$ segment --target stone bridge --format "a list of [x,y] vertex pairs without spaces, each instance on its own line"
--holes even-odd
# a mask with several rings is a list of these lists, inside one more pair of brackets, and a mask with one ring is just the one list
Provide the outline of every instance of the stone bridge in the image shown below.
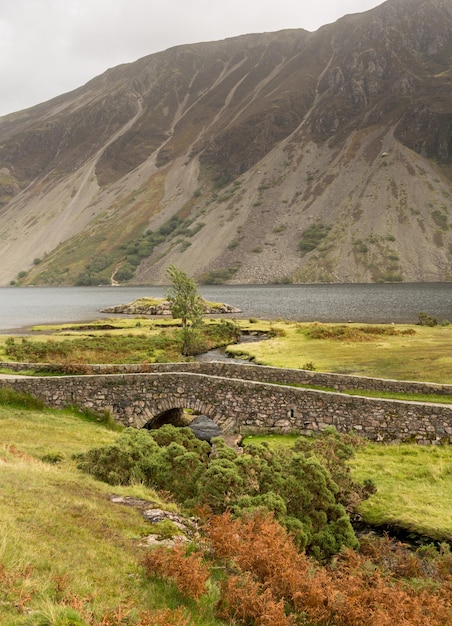
[[[172,364],[149,366],[150,371],[145,373],[129,372],[134,366],[98,366],[97,371],[125,371],[129,373],[103,373],[79,376],[31,377],[14,376],[0,379],[0,386],[10,386],[17,391],[29,393],[40,398],[50,407],[62,408],[71,405],[101,413],[109,410],[116,421],[126,426],[141,428],[165,422],[165,415],[175,409],[186,408],[207,415],[217,423],[224,433],[279,432],[295,431],[306,434],[317,432],[332,424],[341,432],[355,432],[375,441],[416,441],[420,443],[450,443],[452,439],[452,405],[377,399],[296,387],[292,384],[316,384],[317,373],[233,364]],[[319,374],[326,385],[325,376],[329,377],[330,385],[339,388],[349,385],[366,389],[381,385],[386,389],[393,383],[399,388],[405,384],[395,381]],[[429,392],[452,394],[452,386],[423,383],[405,383]]]

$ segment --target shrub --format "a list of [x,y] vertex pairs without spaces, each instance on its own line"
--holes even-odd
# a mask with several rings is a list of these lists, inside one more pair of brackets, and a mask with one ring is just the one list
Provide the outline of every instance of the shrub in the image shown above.
[[[407,626],[439,626],[450,622],[452,617],[450,572],[441,590],[418,580],[413,585],[389,575],[385,567],[379,570],[378,561],[391,561],[392,556],[375,545],[375,559],[371,560],[350,550],[344,550],[328,567],[321,567],[304,554],[298,553],[291,537],[271,516],[259,514],[235,520],[228,514],[209,518],[206,530],[209,547],[216,559],[229,571],[234,572],[221,584],[221,597],[217,612],[224,619],[236,619],[243,624],[333,624],[337,626]],[[400,570],[398,576],[418,576],[418,569]]]
[[135,266],[125,261],[115,273],[114,277],[116,281],[123,282],[130,280],[134,276],[135,272]]
[[225,619],[232,619],[239,624],[253,624],[257,626],[289,626],[294,623],[293,617],[286,616],[284,599],[276,600],[271,590],[262,583],[255,581],[250,573],[246,572],[240,575],[230,576],[221,584],[222,597],[217,612],[219,617]]
[[415,334],[414,329],[399,329],[391,325],[382,325],[376,326],[372,325],[362,326],[356,326],[347,324],[333,325],[315,323],[305,327],[299,327],[298,332],[302,332],[310,339],[321,339],[349,341],[371,341],[380,336],[411,336]]
[[234,274],[238,271],[239,267],[237,264],[236,266],[222,269],[214,270],[203,276],[200,282],[207,285],[218,285],[223,284],[234,276]]
[[285,329],[281,327],[274,326],[270,326],[268,333],[269,337],[283,337],[287,335],[287,333]]
[[144,558],[142,562],[147,574],[169,579],[176,584],[179,591],[185,596],[195,599],[199,599],[206,589],[206,583],[210,574],[208,566],[202,563],[202,553],[194,553],[187,555],[184,546],[178,546],[170,550],[164,547],[158,547],[149,551]]
[[171,425],[166,425],[152,432],[130,428],[124,429],[117,439],[115,443],[95,448],[77,457],[79,468],[110,484],[128,485],[138,481],[155,488],[172,492],[182,502],[195,497],[198,490],[198,478],[206,464],[210,444],[197,440],[189,428],[177,428]]
[[422,326],[426,326],[433,327],[437,325],[438,323],[436,318],[432,316],[425,312],[421,312],[417,315],[419,320],[418,324]]
[[100,479],[113,484],[129,484],[138,480],[153,488],[171,492],[178,501],[186,506],[206,505],[216,514],[229,509],[239,515],[259,510],[271,511],[293,533],[298,544],[320,559],[329,558],[344,546],[356,547],[357,541],[341,499],[348,503],[346,496],[352,491],[352,481],[338,461],[342,448],[347,449],[347,443],[340,444],[339,435],[331,436],[326,444],[336,441],[335,458],[332,451],[326,457],[342,483],[341,489],[333,480],[329,472],[311,450],[271,449],[267,445],[249,444],[243,454],[239,454],[220,439],[214,439],[214,451],[210,454],[210,445],[196,439],[190,429],[166,425],[152,432],[125,429],[115,443],[92,450],[79,457],[79,467]]
[[337,495],[338,500],[344,505],[349,512],[355,510],[359,502],[367,498],[370,494],[375,492],[375,487],[369,482],[365,486],[359,485],[352,480],[349,466],[347,462],[353,457],[356,450],[362,448],[365,444],[363,439],[356,435],[350,434],[341,434],[333,427],[327,427],[314,438],[298,438],[294,445],[295,450],[302,452],[307,456],[318,458],[327,469],[335,483],[339,488]]
[[114,444],[98,447],[78,456],[78,467],[82,470],[93,475],[98,479],[113,485],[127,485],[137,481],[145,481],[149,470],[149,458],[158,451],[158,445],[147,432],[134,429],[125,429]]
[[331,229],[331,227],[318,222],[308,227],[302,234],[302,238],[298,246],[303,256],[307,253],[315,249],[320,243],[328,234]]

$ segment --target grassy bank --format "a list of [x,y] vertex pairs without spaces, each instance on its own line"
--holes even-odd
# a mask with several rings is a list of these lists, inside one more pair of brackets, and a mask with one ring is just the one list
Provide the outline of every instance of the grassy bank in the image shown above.
[[[0,406],[0,623],[4,626],[40,625],[125,624],[141,613],[179,605],[181,598],[172,585],[146,577],[139,563],[144,553],[143,537],[152,531],[138,509],[110,502],[111,493],[139,497],[161,505],[162,501],[153,491],[141,487],[115,488],[94,480],[77,470],[72,455],[102,444],[112,442],[117,434],[80,414],[71,412],[41,411]],[[202,616],[195,613],[196,623],[202,626],[211,626],[219,623],[208,615]],[[75,616],[83,616],[84,621],[77,621]]]
[[359,482],[371,477],[377,488],[377,492],[359,506],[365,521],[372,525],[383,526],[395,526],[417,534],[440,540],[452,541],[452,446],[388,445],[368,444],[364,449],[358,452],[350,464],[354,478]]
[[[104,320],[81,324],[69,324],[46,327],[35,327],[30,335],[0,337],[0,359],[33,363],[81,364],[96,363],[141,363],[176,362],[186,360],[187,356],[182,353],[183,341],[179,322],[171,319],[162,320],[136,318],[132,319]],[[207,320],[193,335],[193,354],[231,343],[237,339],[239,333],[237,324],[233,321],[221,320]]]
[[[431,327],[412,325],[374,325],[352,324],[345,325],[325,324],[307,324],[280,322],[272,324],[274,336],[267,340],[243,345],[230,346],[228,350],[231,354],[245,356],[260,364],[281,367],[312,369],[319,371],[403,380],[426,381],[441,383],[452,383],[452,325]],[[366,329],[376,329],[382,332],[367,332]],[[317,333],[312,330],[319,329],[327,331]]]

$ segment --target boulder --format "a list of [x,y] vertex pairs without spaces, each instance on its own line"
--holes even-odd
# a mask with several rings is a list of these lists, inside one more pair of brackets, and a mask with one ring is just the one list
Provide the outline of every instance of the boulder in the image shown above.
[[210,442],[212,438],[222,436],[222,432],[220,428],[213,420],[208,417],[204,415],[200,415],[191,422],[189,426],[193,432],[196,437],[201,440]]

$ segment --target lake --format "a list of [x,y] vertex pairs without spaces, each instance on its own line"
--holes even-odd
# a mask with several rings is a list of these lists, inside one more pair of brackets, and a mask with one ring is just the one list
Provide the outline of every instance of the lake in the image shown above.
[[[245,285],[199,286],[199,293],[208,300],[225,302],[241,309],[243,313],[235,317],[274,319],[280,318],[297,321],[393,323],[417,323],[419,312],[423,311],[437,318],[439,322],[446,320],[452,322],[452,283],[404,283],[400,284],[343,284],[313,285]],[[28,328],[32,325],[91,320],[113,316],[99,313],[101,309],[117,304],[128,303],[140,297],[164,297],[165,287],[143,286],[121,286],[117,287],[36,287],[22,288],[8,287],[0,288],[0,331],[4,332]]]

